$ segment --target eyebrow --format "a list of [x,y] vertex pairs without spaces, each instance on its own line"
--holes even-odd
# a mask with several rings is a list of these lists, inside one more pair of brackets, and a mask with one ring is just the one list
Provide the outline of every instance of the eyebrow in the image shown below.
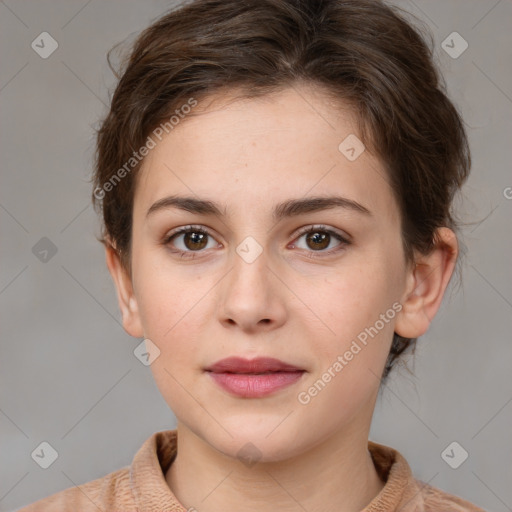
[[[274,221],[278,221],[284,218],[298,216],[303,214],[337,208],[342,208],[366,215],[371,216],[371,212],[364,206],[353,200],[339,196],[320,196],[300,199],[291,199],[278,204],[274,208],[272,214]],[[227,208],[225,205],[219,205],[212,201],[204,199],[200,199],[192,197],[172,195],[161,199],[155,202],[148,210],[146,216],[147,217],[159,211],[174,208],[180,209],[192,213],[201,215],[214,215],[220,217],[225,217]]]

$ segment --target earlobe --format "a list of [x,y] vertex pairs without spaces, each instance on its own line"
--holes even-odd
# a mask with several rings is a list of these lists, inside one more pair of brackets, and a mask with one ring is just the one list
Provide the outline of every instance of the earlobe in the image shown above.
[[454,270],[458,252],[458,244],[454,232],[447,227],[437,228],[435,239],[435,246],[428,255],[416,255],[416,264],[412,266],[407,277],[406,288],[401,302],[403,307],[397,318],[395,326],[395,333],[407,338],[416,338],[424,334],[428,329],[432,320],[440,307],[444,294]]
[[107,243],[105,249],[106,263],[115,285],[119,306],[122,316],[123,327],[127,333],[134,337],[143,337],[143,331],[137,301],[133,289],[132,281],[126,270],[122,264],[118,253],[112,245]]

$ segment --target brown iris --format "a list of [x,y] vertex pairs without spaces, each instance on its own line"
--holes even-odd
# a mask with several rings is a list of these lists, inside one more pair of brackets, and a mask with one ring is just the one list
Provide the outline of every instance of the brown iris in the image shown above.
[[311,241],[314,245],[309,248],[316,249],[323,249],[329,245],[330,238],[330,234],[320,231],[313,231],[308,233],[306,237],[306,241],[309,245]]
[[184,243],[187,248],[191,250],[198,250],[202,249],[206,246],[207,242],[207,234],[195,231],[191,231],[184,234]]

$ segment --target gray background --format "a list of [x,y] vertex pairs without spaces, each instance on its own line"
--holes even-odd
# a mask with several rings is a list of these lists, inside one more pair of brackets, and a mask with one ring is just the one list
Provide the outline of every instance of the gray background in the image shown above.
[[[10,511],[63,489],[97,478],[128,464],[145,439],[158,430],[175,428],[175,419],[154,384],[149,368],[142,365],[132,353],[140,341],[125,334],[101,244],[95,240],[99,225],[89,201],[94,126],[104,114],[114,79],[106,64],[105,52],[118,42],[139,31],[174,4],[167,1],[35,1],[7,0],[0,2],[1,73],[0,84],[2,176],[0,195],[1,255],[0,284],[1,331],[0,386],[0,511]],[[469,252],[463,264],[463,286],[447,296],[433,326],[421,340],[414,361],[414,378],[402,367],[390,377],[376,408],[370,439],[396,448],[407,458],[416,477],[492,511],[512,510],[512,432],[511,256],[512,252],[509,222],[512,204],[507,187],[511,187],[512,51],[512,2],[508,0],[403,1],[399,4],[426,22],[435,36],[438,62],[447,80],[449,93],[467,122],[474,161],[471,178],[465,187],[459,213],[469,224],[462,233]],[[30,455],[43,440],[57,449],[59,457],[47,470],[39,468]],[[439,454],[454,440],[469,452],[469,458],[456,470],[448,466]],[[31,42],[45,30],[57,40],[59,48],[45,60],[31,48]],[[464,53],[453,60],[440,45],[455,30],[470,44]],[[46,236],[58,250],[46,263],[33,254],[33,247]]]

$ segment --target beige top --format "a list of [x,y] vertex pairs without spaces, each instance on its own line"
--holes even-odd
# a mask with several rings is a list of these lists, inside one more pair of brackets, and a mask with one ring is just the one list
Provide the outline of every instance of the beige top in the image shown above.
[[[180,504],[166,483],[165,473],[177,454],[177,430],[168,430],[155,433],[145,441],[134,457],[131,465],[112,472],[100,478],[78,486],[66,489],[18,510],[18,512],[47,512],[51,511],[110,512],[187,512],[186,508]],[[362,512],[460,512],[464,511],[477,512],[486,511],[462,499],[413,478],[411,470],[407,462],[399,452],[389,447],[369,441],[368,446],[376,468],[385,485],[381,491]]]

